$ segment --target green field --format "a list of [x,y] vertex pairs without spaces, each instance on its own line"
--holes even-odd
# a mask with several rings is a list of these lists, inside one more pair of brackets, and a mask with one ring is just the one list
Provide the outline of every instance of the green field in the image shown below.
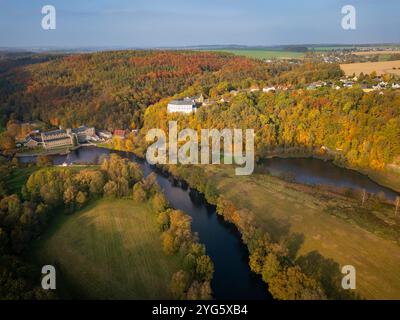
[[[399,240],[399,221],[394,219],[394,211],[390,208],[384,208],[372,214],[357,209],[359,206],[358,201],[328,192],[320,191],[316,188],[290,184],[280,179],[264,174],[254,174],[250,176],[235,176],[231,168],[214,166],[207,166],[207,174],[217,185],[220,193],[232,201],[240,208],[246,208],[254,212],[257,225],[267,231],[277,240],[294,233],[303,234],[304,240],[297,255],[304,255],[311,251],[316,250],[326,258],[330,258],[342,265],[352,265],[356,267],[357,275],[357,288],[356,292],[364,298],[373,299],[400,299],[400,245],[395,239]],[[380,220],[380,224],[375,223]]]
[[11,195],[12,194],[14,193],[20,195],[22,186],[25,184],[29,177],[37,168],[36,166],[29,166],[31,167],[16,168],[12,169],[9,176],[7,180],[7,187],[9,190]]
[[103,199],[93,204],[87,208],[70,216],[60,216],[44,236],[35,243],[33,255],[40,264],[55,264],[61,272],[57,279],[59,294],[63,297],[68,297],[68,293],[75,298],[118,299],[170,299],[169,284],[173,273],[179,270],[179,256],[167,256],[163,253],[160,235],[156,222],[156,216],[146,204],[137,205],[131,200],[117,200]]
[[257,59],[270,59],[274,58],[281,59],[302,58],[306,55],[305,54],[301,52],[280,51],[258,50],[237,50],[224,49],[220,50],[216,50],[219,52],[223,52],[230,53],[241,56],[244,56]]

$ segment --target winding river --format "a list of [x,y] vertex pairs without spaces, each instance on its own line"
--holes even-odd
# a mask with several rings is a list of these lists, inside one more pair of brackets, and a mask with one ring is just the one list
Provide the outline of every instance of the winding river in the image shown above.
[[[239,232],[233,225],[224,221],[216,212],[215,207],[209,205],[200,194],[189,188],[182,187],[155,170],[146,162],[138,160],[135,156],[129,153],[112,151],[95,147],[83,147],[65,156],[52,156],[55,165],[60,165],[64,163],[94,163],[111,152],[115,152],[132,160],[140,163],[146,175],[155,171],[159,183],[172,206],[185,212],[192,217],[192,230],[198,234],[201,243],[206,246],[207,252],[214,263],[215,271],[212,283],[213,294],[216,299],[251,299],[256,300],[271,299],[266,286],[257,275],[251,272],[248,263],[248,252],[246,246],[242,243]],[[280,175],[284,173],[289,173],[299,182],[309,184],[323,184],[356,189],[365,189],[369,192],[374,193],[383,192],[390,199],[394,199],[397,193],[374,182],[367,177],[354,171],[340,168],[329,162],[313,159],[290,158],[290,159],[275,158],[264,161],[261,170],[267,170],[274,175]],[[35,161],[35,157],[24,157],[19,160],[25,162]]]

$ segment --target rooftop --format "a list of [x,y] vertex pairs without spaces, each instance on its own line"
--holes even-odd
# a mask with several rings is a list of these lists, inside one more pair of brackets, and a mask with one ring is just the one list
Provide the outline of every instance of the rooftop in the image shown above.
[[62,129],[58,130],[56,130],[45,132],[42,134],[46,137],[54,135],[65,134],[66,134],[66,131]]
[[195,101],[193,99],[189,99],[185,98],[186,99],[178,100],[173,100],[169,102],[169,104],[178,105],[195,105]]

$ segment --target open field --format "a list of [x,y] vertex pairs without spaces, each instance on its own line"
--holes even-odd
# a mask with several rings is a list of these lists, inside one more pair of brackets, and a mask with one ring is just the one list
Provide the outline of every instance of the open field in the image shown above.
[[[393,217],[394,213],[390,208],[385,208],[370,216],[365,216],[368,212],[356,209],[360,206],[357,201],[349,198],[321,191],[316,188],[290,184],[284,181],[265,174],[254,174],[250,176],[235,176],[232,168],[213,166],[207,166],[207,175],[216,183],[219,190],[224,196],[231,200],[240,208],[247,208],[254,212],[256,217],[256,223],[267,231],[277,240],[290,234],[298,233],[304,235],[304,240],[298,252],[298,256],[316,250],[326,258],[330,258],[342,265],[352,265],[356,267],[357,273],[357,291],[363,298],[376,299],[400,299],[400,279],[399,275],[400,257],[400,245],[382,234],[387,230],[381,225],[375,228],[376,216],[392,225],[399,225]],[[398,237],[398,228],[394,237]]]
[[117,200],[103,199],[85,209],[70,216],[60,216],[44,236],[34,245],[34,255],[41,264],[56,264],[61,267],[61,283],[64,283],[82,298],[113,299],[169,299],[169,284],[172,276],[179,268],[179,256],[166,256],[162,250],[162,244],[156,222],[156,215],[152,213],[148,206],[144,204],[137,205],[131,200]]
[[370,51],[354,52],[354,55],[362,56],[371,55],[384,55],[389,54],[387,55],[394,54],[400,54],[400,50],[387,50],[383,51]]
[[220,50],[215,51],[231,53],[236,55],[259,59],[270,59],[274,58],[281,59],[302,58],[303,58],[305,54],[301,52],[279,51],[256,50],[235,50],[224,49]]
[[370,62],[362,63],[342,64],[340,65],[341,69],[345,72],[345,74],[350,76],[354,74],[358,75],[362,72],[365,74],[369,74],[375,71],[377,75],[381,75],[387,73],[393,74],[400,75],[400,60],[396,60],[394,61]]
[[388,165],[385,171],[379,171],[381,172],[373,171],[368,171],[362,172],[367,175],[373,180],[378,183],[382,185],[392,189],[399,193],[400,193],[400,166],[396,165],[398,166],[391,164],[393,165]]

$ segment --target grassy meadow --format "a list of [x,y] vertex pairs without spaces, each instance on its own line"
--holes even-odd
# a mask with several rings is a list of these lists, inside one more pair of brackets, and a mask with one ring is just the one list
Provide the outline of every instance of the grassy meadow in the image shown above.
[[147,204],[136,205],[132,200],[118,200],[102,199],[84,209],[69,216],[60,215],[45,234],[34,246],[33,256],[40,264],[55,264],[62,273],[58,275],[59,293],[65,297],[72,296],[81,298],[110,299],[170,299],[169,284],[173,273],[180,269],[179,256],[167,256],[163,253],[159,230],[156,221],[156,216]]
[[15,168],[11,170],[10,174],[7,180],[7,186],[11,194],[16,194],[21,195],[21,190],[24,184],[25,184],[29,177],[37,168],[36,166],[30,166],[26,167],[20,168]]
[[342,265],[352,265],[356,267],[357,275],[357,288],[356,292],[364,298],[373,299],[400,299],[400,285],[399,268],[400,264],[399,223],[394,217],[394,212],[391,207],[385,207],[371,213],[365,210],[359,209],[360,205],[356,200],[314,187],[292,184],[266,174],[254,174],[250,176],[235,176],[231,168],[216,166],[207,166],[207,175],[216,183],[220,193],[235,203],[237,207],[250,209],[256,215],[256,223],[271,234],[274,239],[278,240],[285,236],[299,234],[297,257],[315,250],[326,258],[330,258]]

